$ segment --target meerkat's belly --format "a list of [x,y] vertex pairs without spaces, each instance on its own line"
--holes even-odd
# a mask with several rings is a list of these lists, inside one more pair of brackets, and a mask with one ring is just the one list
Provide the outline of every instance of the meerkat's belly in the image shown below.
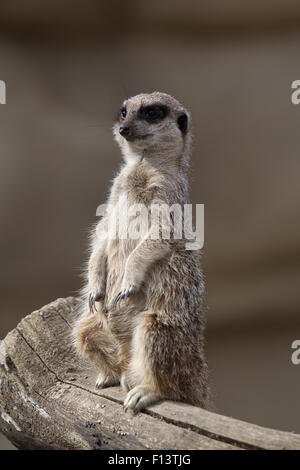
[[108,223],[109,229],[108,233],[107,252],[107,276],[106,295],[108,304],[112,303],[120,291],[122,282],[127,260],[135,248],[143,239],[147,233],[148,225],[148,217],[145,211],[137,204],[133,201],[129,204],[126,195],[121,195],[115,208],[110,215]]

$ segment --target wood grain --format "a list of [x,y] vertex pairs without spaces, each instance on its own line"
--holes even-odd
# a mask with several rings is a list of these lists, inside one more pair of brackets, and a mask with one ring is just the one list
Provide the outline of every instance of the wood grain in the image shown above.
[[89,363],[78,357],[72,343],[71,332],[79,300],[74,298],[59,299],[27,316],[0,343],[0,429],[18,449],[129,449],[232,449],[300,449],[300,435],[265,428],[213,413],[199,408],[176,402],[166,401],[151,407],[136,416],[124,412],[123,407],[124,392],[118,386],[96,391],[94,386],[96,374]]

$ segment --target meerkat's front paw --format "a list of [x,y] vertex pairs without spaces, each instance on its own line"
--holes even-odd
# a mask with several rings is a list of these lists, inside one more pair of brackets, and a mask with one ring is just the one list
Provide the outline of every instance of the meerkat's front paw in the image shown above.
[[114,375],[102,372],[97,376],[95,387],[98,389],[100,389],[116,385],[119,385],[120,382],[118,377],[114,376]]
[[148,406],[153,404],[161,400],[163,398],[149,386],[146,386],[141,385],[133,388],[127,395],[124,402],[124,409],[126,413],[130,408],[135,414],[142,410]]
[[103,301],[105,298],[106,291],[105,287],[105,283],[103,281],[102,283],[100,279],[98,281],[90,282],[89,283],[89,300],[88,298],[89,304],[89,309],[93,314],[96,310],[97,312],[96,302]]
[[124,285],[122,285],[121,291],[120,291],[115,300],[115,307],[118,307],[119,303],[123,300],[134,294],[137,290],[137,286],[134,284],[129,284],[129,285],[124,287]]
[[96,313],[94,312],[97,311],[96,302],[103,301],[105,297],[105,293],[104,295],[97,293],[90,293],[89,296],[89,309],[92,313]]
[[137,292],[142,284],[143,280],[143,276],[141,272],[136,271],[133,266],[126,266],[125,272],[123,278],[120,291],[117,296],[115,300],[115,307],[117,308],[122,300],[126,299]]

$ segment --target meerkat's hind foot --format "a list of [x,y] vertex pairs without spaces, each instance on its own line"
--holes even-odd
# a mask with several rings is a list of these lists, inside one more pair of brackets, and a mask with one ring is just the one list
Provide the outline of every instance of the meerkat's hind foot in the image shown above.
[[140,385],[135,387],[130,391],[128,393],[125,399],[124,404],[124,408],[125,412],[132,410],[134,414],[135,414],[147,407],[162,400],[164,398],[156,392],[151,386],[147,385]]
[[119,385],[120,381],[118,377],[112,374],[101,372],[98,376],[96,380],[95,386],[97,389],[101,389],[117,385]]

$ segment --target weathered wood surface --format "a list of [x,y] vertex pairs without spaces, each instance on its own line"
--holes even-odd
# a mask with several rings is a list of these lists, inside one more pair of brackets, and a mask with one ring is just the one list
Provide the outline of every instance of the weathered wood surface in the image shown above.
[[210,412],[186,404],[164,401],[135,416],[124,412],[122,406],[124,395],[119,386],[97,391],[94,386],[96,374],[89,363],[79,359],[73,347],[71,337],[71,327],[75,317],[75,310],[79,300],[72,298],[60,299],[25,317],[20,323],[0,344],[0,429],[18,449],[187,449],[300,449],[300,435],[264,428]]

